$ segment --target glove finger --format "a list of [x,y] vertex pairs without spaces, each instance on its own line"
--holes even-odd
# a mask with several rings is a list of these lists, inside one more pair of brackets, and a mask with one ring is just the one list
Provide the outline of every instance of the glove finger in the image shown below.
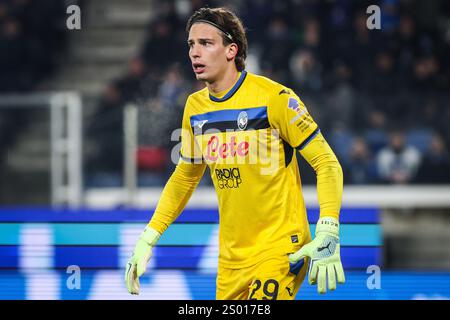
[[138,260],[137,267],[137,277],[139,277],[143,275],[146,271],[147,267],[147,264],[152,254],[151,250],[148,250],[148,252]]
[[317,282],[318,268],[318,262],[312,259],[311,260],[309,268],[309,282],[311,285],[316,283]]
[[135,271],[136,265],[132,263],[128,263],[127,265],[127,269],[125,275],[125,279],[127,290],[130,292],[128,293],[134,294],[135,292],[135,283],[134,285]]
[[133,286],[133,290],[132,294],[134,294],[139,295],[140,289],[140,284],[139,277],[137,277],[136,273],[136,269],[134,269],[132,281]]
[[291,263],[295,263],[299,261],[303,258],[309,255],[305,252],[307,252],[307,250],[306,246],[303,246],[301,249],[294,253],[290,255],[289,256],[289,260]]
[[327,266],[327,272],[328,288],[332,291],[336,289],[336,273],[335,269],[334,264],[332,264]]
[[327,270],[326,266],[320,266],[318,272],[317,290],[318,290],[319,293],[322,294],[326,293],[327,277]]
[[132,266],[132,263],[129,261],[128,261],[125,268],[124,279],[124,280],[127,285],[128,280],[128,276]]
[[342,284],[345,283],[345,276],[343,268],[341,262],[335,264],[335,267],[337,278],[338,283]]
[[131,267],[131,263],[128,262],[126,266],[124,279],[125,281],[126,287],[129,293],[130,292],[131,294],[129,283],[130,283],[129,278],[129,274]]

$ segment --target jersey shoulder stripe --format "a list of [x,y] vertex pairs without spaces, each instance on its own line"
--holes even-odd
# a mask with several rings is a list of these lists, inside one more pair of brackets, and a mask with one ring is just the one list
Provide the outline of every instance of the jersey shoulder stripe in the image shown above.
[[216,129],[222,132],[226,132],[227,130],[264,129],[269,127],[269,125],[266,106],[238,109],[229,109],[219,110],[191,116],[190,121],[194,135],[202,134],[209,129]]

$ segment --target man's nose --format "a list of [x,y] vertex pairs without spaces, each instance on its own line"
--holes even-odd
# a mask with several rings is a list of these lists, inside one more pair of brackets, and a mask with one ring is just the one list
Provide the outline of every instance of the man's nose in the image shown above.
[[193,44],[195,45],[192,45],[190,52],[191,57],[195,58],[200,56],[200,51],[197,45]]

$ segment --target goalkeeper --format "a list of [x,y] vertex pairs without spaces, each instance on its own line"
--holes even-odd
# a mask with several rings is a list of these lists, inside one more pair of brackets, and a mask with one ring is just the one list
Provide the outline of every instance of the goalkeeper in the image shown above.
[[[338,160],[302,101],[291,89],[269,79],[246,71],[247,41],[243,25],[235,14],[224,8],[202,8],[191,16],[187,24],[189,55],[196,78],[206,84],[206,88],[189,95],[183,114],[180,159],[162,194],[152,218],[141,235],[126,267],[125,280],[128,292],[139,295],[139,278],[144,274],[154,246],[165,231],[183,210],[208,166],[217,195],[220,219],[219,228],[219,255],[216,294],[216,299],[294,299],[307,273],[310,285],[316,285],[319,293],[336,289],[337,284],[345,282],[340,256],[339,216],[343,186],[343,174]],[[297,159],[297,150],[316,171],[320,217],[312,240],[308,223]]]

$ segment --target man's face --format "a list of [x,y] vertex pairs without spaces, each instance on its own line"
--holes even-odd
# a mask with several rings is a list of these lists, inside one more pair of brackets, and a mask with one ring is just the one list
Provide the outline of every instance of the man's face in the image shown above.
[[216,28],[215,27],[205,23],[194,23],[190,29],[188,41],[189,49],[189,56],[191,60],[192,66],[197,79],[208,82],[214,82],[225,70],[227,66],[227,51],[230,46],[224,46],[222,38],[220,34],[221,31]]
[[394,151],[398,152],[402,151],[405,146],[405,138],[403,134],[398,132],[396,132],[391,134],[390,141],[391,145],[394,150]]

